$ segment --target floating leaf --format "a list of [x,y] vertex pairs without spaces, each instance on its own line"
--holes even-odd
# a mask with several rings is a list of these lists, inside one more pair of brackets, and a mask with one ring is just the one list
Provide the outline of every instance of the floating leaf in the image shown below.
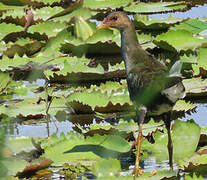
[[[78,8],[78,9],[73,11],[68,14],[66,14],[62,16],[53,18],[52,20],[55,22],[68,22],[70,21],[72,17],[76,17],[80,16],[85,20],[89,19],[92,16],[97,14],[97,12],[95,11],[91,11],[87,8]],[[64,11],[58,12],[60,13],[65,11],[67,10],[62,10]]]
[[177,25],[173,27],[171,27],[172,30],[176,30],[183,29],[188,31],[194,34],[197,34],[206,29],[207,29],[207,23],[198,19],[190,19],[188,20],[183,22],[178,25]]
[[206,94],[207,83],[207,79],[195,78],[191,78],[193,79],[186,79],[182,82],[184,82],[185,89],[186,87],[186,92],[188,96],[205,96]]
[[[197,147],[199,141],[200,135],[200,130],[199,126],[192,120],[185,122],[177,120],[176,119],[173,130],[171,130],[173,146],[173,159],[177,161],[187,157],[190,157],[195,151]],[[167,160],[168,158],[167,141],[167,133],[165,132],[164,134],[158,131],[154,135],[155,142],[154,144],[150,144],[146,142],[143,142],[143,149],[146,149],[152,151],[152,154],[156,155],[157,159]]]
[[101,9],[112,8],[112,9],[126,6],[133,1],[129,0],[106,0],[108,1],[103,0],[99,1],[101,0],[84,0],[83,8],[84,7],[85,7],[93,9]]
[[89,24],[80,16],[79,16],[75,18],[75,25],[74,30],[75,28],[75,33],[76,37],[82,39],[84,41],[86,41],[89,37],[93,35],[93,31]]
[[49,17],[56,14],[61,11],[63,10],[63,8],[56,6],[54,7],[43,7],[39,9],[37,9],[34,11],[33,12],[34,16],[34,20],[42,19],[43,20],[47,20],[48,18]]
[[24,30],[24,28],[23,27],[12,24],[1,23],[0,26],[0,40],[8,34],[14,32],[19,32]]
[[178,23],[183,21],[184,20],[180,18],[176,18],[172,16],[171,16],[167,19],[158,19],[160,20],[154,19],[149,19],[145,20],[143,19],[139,19],[139,16],[137,15],[135,15],[135,19],[136,21],[134,22],[135,26],[139,29],[150,30],[163,30],[167,29],[171,26]]
[[64,29],[66,28],[66,23],[62,23],[50,21],[47,21],[40,23],[36,25],[30,26],[28,30],[26,31],[31,33],[38,32],[41,34],[45,34],[44,33],[49,37],[56,36],[56,34],[60,32]]
[[[86,90],[82,92],[76,92],[70,95],[67,99],[68,102],[73,101],[75,101],[74,100],[82,103],[91,106],[94,111],[96,109],[94,108],[102,107],[106,107],[109,103],[109,102],[113,104],[114,105],[118,104],[123,105],[126,103],[131,103],[129,99],[128,90],[126,89],[120,90],[122,91],[112,93],[111,96],[107,96],[107,94],[105,93],[101,93],[101,91],[92,91]],[[93,101],[90,100],[94,99],[93,100]]]
[[193,55],[191,55],[187,56],[185,53],[184,55],[180,57],[180,61],[186,63],[197,63],[197,56]]
[[101,160],[94,163],[92,170],[93,173],[96,177],[113,176],[118,173],[118,172],[122,170],[121,169],[120,161],[119,161],[115,159],[111,159],[107,160]]
[[[59,138],[54,135],[48,140],[44,140],[44,142],[43,146],[45,150],[45,154],[43,156],[50,159],[54,161],[53,165],[60,165],[65,162],[76,165],[77,163],[81,163],[83,165],[87,165],[87,166],[91,165],[96,161],[102,158],[118,157],[116,156],[121,153],[120,150],[126,152],[131,148],[128,142],[123,139],[119,138],[118,137],[114,136],[115,139],[109,137],[112,137],[110,136],[103,136],[97,135],[93,137],[87,137],[85,140],[83,136],[78,134],[71,133],[67,135],[66,136],[62,134]],[[116,138],[117,141],[117,138],[120,140],[113,143]],[[125,146],[122,147],[118,146],[121,144]]]
[[207,40],[196,38],[198,37],[193,37],[192,33],[188,32],[190,31],[183,30],[179,30],[173,31],[175,30],[171,30],[166,33],[164,33],[156,37],[153,41],[156,45],[166,50],[170,51],[174,51],[189,50],[189,49],[194,50],[199,47],[203,45],[206,46],[207,42]]
[[[85,58],[69,57],[65,57],[57,59],[60,64],[61,62],[63,66],[62,70],[58,71],[55,72],[50,70],[44,71],[44,73],[48,78],[53,77],[56,75],[60,75],[65,76],[71,73],[93,73],[102,74],[104,71],[102,67],[100,65],[96,68],[91,68],[87,66],[88,61],[89,60]],[[52,62],[55,63],[57,63],[57,61]]]
[[207,70],[206,55],[207,57],[207,48],[200,48],[198,52],[198,60],[197,61],[199,66],[206,70]]
[[125,11],[139,13],[150,13],[167,12],[174,11],[180,9],[184,9],[186,6],[183,1],[179,2],[164,2],[166,3],[160,2],[152,3],[150,2],[146,3],[138,2],[134,2],[129,6],[124,8]]
[[187,102],[183,100],[178,100],[174,106],[173,109],[173,111],[184,111],[185,112],[193,109],[196,108],[196,105],[189,102]]
[[35,0],[35,1],[43,3],[48,5],[52,5],[54,3],[60,3],[62,1],[60,0]]
[[1,94],[5,91],[9,84],[11,80],[8,72],[6,73],[0,72],[0,94]]
[[[5,4],[1,2],[0,3],[0,10],[4,10],[15,9],[22,8],[22,5],[25,5],[21,3],[20,4],[16,3],[12,4],[14,5]],[[7,2],[8,2],[8,1],[7,0]],[[10,0],[10,2],[11,2],[11,1]]]
[[[29,98],[22,101],[13,105],[6,106],[0,106],[0,112],[6,114],[11,117],[21,116],[26,117],[31,115],[35,116],[35,115],[39,116],[43,116],[46,115],[46,110],[47,110],[45,102],[42,102],[38,103],[39,97],[38,99],[38,95],[36,98]],[[65,101],[64,98],[60,99],[61,98],[53,98],[49,111],[50,114],[56,115],[57,112],[66,108],[67,108],[64,104]],[[23,107],[25,108],[22,108]]]

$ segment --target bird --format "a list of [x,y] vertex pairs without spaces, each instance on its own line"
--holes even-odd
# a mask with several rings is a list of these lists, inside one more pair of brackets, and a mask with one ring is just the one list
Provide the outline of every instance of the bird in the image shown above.
[[135,107],[137,114],[136,118],[138,123],[138,135],[136,143],[137,145],[136,159],[133,173],[136,176],[143,174],[139,167],[140,161],[141,146],[143,137],[142,131],[143,123],[146,118],[146,115],[153,116],[161,116],[167,130],[168,138],[168,142],[167,146],[169,159],[169,165],[172,170],[173,168],[173,147],[171,135],[170,130],[171,125],[172,109],[178,99],[183,99],[185,96],[185,88],[182,82],[182,76],[175,72],[176,69],[182,67],[182,65],[179,61],[172,66],[170,70],[163,64],[152,55],[148,52],[142,48],[137,37],[136,33],[135,28],[132,22],[125,12],[121,11],[115,11],[107,15],[103,22],[97,26],[97,29],[110,28],[114,28],[119,30],[121,35],[121,51],[122,57],[124,61],[126,73],[126,78],[130,99],[133,103]]

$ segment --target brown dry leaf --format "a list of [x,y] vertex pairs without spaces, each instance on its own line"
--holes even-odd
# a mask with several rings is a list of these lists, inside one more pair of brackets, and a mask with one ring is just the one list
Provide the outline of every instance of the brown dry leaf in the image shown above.
[[27,30],[30,25],[34,22],[34,16],[33,12],[29,9],[30,10],[26,10],[26,14],[25,19],[26,17],[26,22],[24,28],[25,32]]
[[41,164],[31,164],[25,167],[23,171],[18,173],[17,172],[17,176],[20,178],[24,178],[25,177],[27,178],[32,176],[36,174],[36,172],[42,169],[48,168],[53,162],[53,161],[49,159],[44,159],[46,160],[43,160],[39,163]]

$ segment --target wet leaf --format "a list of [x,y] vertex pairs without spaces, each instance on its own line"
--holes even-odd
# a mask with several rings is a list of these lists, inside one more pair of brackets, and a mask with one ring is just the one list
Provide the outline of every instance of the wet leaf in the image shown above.
[[8,71],[7,73],[0,72],[0,94],[2,94],[6,89],[11,81]]
[[198,19],[189,19],[189,20],[182,22],[179,24],[173,27],[170,28],[173,30],[183,29],[188,31],[194,34],[197,34],[206,29],[207,29],[207,23]]
[[[75,10],[69,13],[69,14],[67,13],[62,16],[53,18],[54,17],[52,17],[49,19],[54,18],[52,20],[55,22],[68,22],[70,21],[72,17],[76,17],[80,16],[85,20],[89,19],[92,16],[97,14],[97,12],[95,11],[91,11],[87,8],[79,8]],[[64,12],[68,10],[64,10],[60,12],[56,15],[63,13],[66,13]],[[55,14],[54,16],[56,16]]]
[[121,169],[120,161],[119,161],[115,159],[111,159],[107,160],[102,160],[95,162],[93,166],[92,171],[95,176],[100,177],[113,176],[118,173],[118,172],[122,170]]
[[197,78],[193,78],[191,79],[186,79],[182,82],[184,82],[185,89],[186,87],[186,92],[188,96],[202,96],[206,95],[207,81],[206,79]]
[[57,6],[53,7],[49,7],[50,6],[46,7],[43,7],[39,9],[37,9],[33,12],[34,14],[34,20],[36,20],[41,19],[45,21],[46,20],[51,16],[54,15],[63,10],[63,8]]
[[200,39],[196,37],[193,37],[192,33],[191,33],[188,31],[180,29],[180,30],[173,31],[175,30],[171,30],[156,37],[153,42],[158,46],[166,50],[170,51],[174,51],[189,50],[189,49],[194,50],[199,47],[204,46],[206,46],[207,41],[203,39]]
[[52,37],[58,35],[56,34],[62,31],[62,30],[66,28],[66,23],[62,23],[50,21],[44,21],[46,22],[42,22],[36,25],[34,25],[30,27],[29,28],[27,32],[33,33],[36,32],[40,32],[38,33],[43,34],[45,33],[48,37]]
[[184,111],[185,112],[193,109],[196,108],[196,105],[192,103],[188,102],[187,102],[184,100],[178,100],[174,106],[173,109],[173,111]]
[[[173,157],[176,162],[184,158],[189,157],[194,153],[197,147],[199,141],[200,135],[200,130],[199,125],[195,124],[193,120],[190,120],[186,122],[181,122],[183,121],[176,120],[174,126],[175,127],[171,130],[173,145]],[[156,155],[157,160],[166,160],[168,159],[167,140],[167,135],[166,130],[164,134],[158,131],[154,134],[155,143],[153,144],[147,144],[145,141],[143,144],[143,149],[147,149],[151,151],[153,153],[152,154]],[[184,149],[186,150],[184,152],[183,148]]]
[[76,37],[82,39],[84,41],[86,41],[89,37],[93,35],[93,31],[92,29],[86,21],[80,16],[79,16],[75,18],[75,33]]
[[126,6],[133,1],[129,0],[110,0],[106,1],[102,0],[101,1],[97,0],[85,0],[83,6],[84,7],[90,8],[93,9],[101,9],[112,8],[112,9]]
[[1,23],[0,26],[0,40],[8,34],[14,32],[19,32],[24,30],[23,27],[12,24]]
[[134,24],[135,24],[135,25],[138,29],[151,30],[163,30],[167,29],[172,26],[180,22],[184,21],[184,20],[180,18],[176,18],[172,16],[168,17],[170,18],[164,19],[150,19],[144,20],[146,19],[140,19],[138,15],[135,15],[135,20],[136,20]]
[[207,70],[206,56],[207,54],[207,48],[200,48],[198,51],[198,61],[197,61],[199,66],[206,70]]
[[147,3],[137,2],[133,2],[129,7],[125,7],[124,10],[129,12],[144,13],[154,13],[163,12],[174,11],[180,9],[184,9],[186,6],[184,2],[182,1],[180,2],[164,2],[166,3],[159,2],[153,3],[149,2]]
[[60,165],[65,162],[76,165],[77,163],[81,163],[83,165],[92,165],[93,163],[101,158],[105,158],[116,157],[122,152],[128,152],[131,148],[131,147],[127,141],[126,141],[122,138],[118,136],[102,136],[98,135],[91,137],[87,137],[86,139],[81,135],[71,133],[67,135],[61,135],[61,137],[52,136],[49,140],[44,140],[44,142],[43,146],[45,150],[45,154],[43,156],[50,159],[54,161],[54,165]]

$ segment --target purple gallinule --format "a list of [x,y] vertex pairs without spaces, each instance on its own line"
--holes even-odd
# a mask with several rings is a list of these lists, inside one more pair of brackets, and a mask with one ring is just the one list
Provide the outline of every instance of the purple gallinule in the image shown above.
[[122,12],[113,12],[107,16],[102,23],[103,24],[98,25],[98,29],[107,28],[115,28],[119,30],[121,34],[121,49],[126,71],[128,88],[131,101],[133,102],[135,106],[137,111],[138,131],[137,150],[135,167],[134,169],[134,173],[136,176],[140,174],[139,164],[140,158],[141,145],[143,136],[142,133],[142,127],[146,114],[152,115],[156,115],[161,116],[165,124],[167,130],[168,136],[168,144],[169,164],[172,169],[173,167],[173,146],[170,132],[171,118],[171,111],[175,103],[178,99],[182,99],[185,95],[185,89],[182,82],[182,78],[174,74],[170,74],[166,66],[162,64],[140,46],[139,42],[137,38],[134,26],[126,14]]

